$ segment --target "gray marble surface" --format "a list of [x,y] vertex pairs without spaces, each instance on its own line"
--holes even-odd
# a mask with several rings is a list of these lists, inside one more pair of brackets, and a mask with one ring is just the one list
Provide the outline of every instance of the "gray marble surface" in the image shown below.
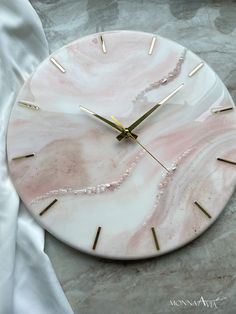
[[[181,249],[165,256],[150,260],[135,262],[114,262],[90,257],[74,250],[63,244],[47,234],[46,241],[46,249],[68,299],[75,313],[84,314],[138,314],[191,313],[215,313],[236,314],[236,193],[235,193],[223,213],[214,225],[198,239]],[[130,0],[31,0],[32,4],[41,18],[51,51],[55,50],[65,44],[79,37],[99,31],[121,29],[138,30],[156,33],[174,40],[182,44],[193,51],[207,61],[218,74],[227,86],[232,96],[236,102],[236,1],[178,0],[160,1]],[[219,298],[226,298],[216,302],[217,308],[209,308],[202,302],[197,306],[185,305],[179,302],[172,306],[170,300],[198,300],[202,297],[207,300],[213,300]]]

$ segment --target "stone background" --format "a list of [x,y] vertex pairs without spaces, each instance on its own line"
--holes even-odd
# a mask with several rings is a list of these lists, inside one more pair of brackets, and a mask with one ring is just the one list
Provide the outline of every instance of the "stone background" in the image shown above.
[[[236,306],[236,192],[222,215],[214,225],[198,239],[181,249],[165,256],[150,260],[135,262],[116,262],[99,259],[87,256],[68,247],[47,234],[46,241],[46,250],[49,256],[68,299],[75,313],[84,314],[143,314],[192,313],[215,313],[236,314]],[[210,64],[227,86],[232,96],[236,102],[236,1],[172,0],[167,1],[141,0],[32,0],[31,2],[40,17],[52,52],[67,43],[82,36],[96,32],[106,30],[124,29],[145,31],[159,34],[172,39],[192,50]],[[202,304],[198,307],[171,306],[170,300],[199,300],[202,295],[206,299],[227,298],[217,303],[217,309],[208,308]]]

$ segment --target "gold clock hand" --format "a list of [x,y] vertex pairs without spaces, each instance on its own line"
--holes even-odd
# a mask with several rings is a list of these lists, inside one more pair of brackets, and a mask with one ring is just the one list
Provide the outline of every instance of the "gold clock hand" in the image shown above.
[[[185,84],[181,84],[181,85],[168,95],[164,98],[161,100],[156,104],[149,110],[132,124],[127,128],[125,129],[128,130],[130,132],[135,128],[149,116],[153,112],[157,109],[164,105],[167,101],[173,97],[184,85]],[[124,133],[119,134],[116,138],[120,141],[127,135],[123,132]]]
[[[92,115],[97,118],[106,123],[112,127],[118,130],[118,131],[123,133],[123,129],[119,126],[111,121],[103,117],[88,109],[82,106],[80,106],[80,109],[87,113],[91,114]],[[137,135],[133,133],[132,134],[135,139],[137,138]]]
[[156,161],[168,172],[170,172],[163,164],[160,160],[159,160],[146,148],[136,139],[130,134],[129,133],[129,137],[135,142],[143,148],[152,158]]
[[85,112],[90,114],[104,122],[108,124],[112,127],[118,130],[119,131],[123,132],[122,128],[116,124],[109,120],[103,117],[88,109],[82,106],[80,106],[80,109]]
[[130,132],[127,132],[127,129],[113,116],[111,117],[114,122],[121,128],[122,128],[125,133],[126,131],[127,137],[131,139],[145,150],[152,158],[156,161],[168,172],[170,172],[163,164],[163,163],[158,160],[154,155],[135,138],[133,136]]

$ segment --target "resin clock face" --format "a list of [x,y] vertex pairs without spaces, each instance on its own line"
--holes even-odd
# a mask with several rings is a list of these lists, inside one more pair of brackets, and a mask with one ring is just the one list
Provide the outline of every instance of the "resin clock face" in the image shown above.
[[88,253],[109,258],[126,259],[144,258],[163,254],[184,245],[198,236],[212,224],[221,212],[232,194],[236,181],[236,118],[233,101],[222,82],[207,64],[194,54],[176,43],[152,34],[129,31],[113,31],[84,37],[60,49],[42,63],[24,85],[13,108],[9,124],[7,143],[9,167],[12,179],[21,198],[30,212],[42,226],[56,237],[75,248]]

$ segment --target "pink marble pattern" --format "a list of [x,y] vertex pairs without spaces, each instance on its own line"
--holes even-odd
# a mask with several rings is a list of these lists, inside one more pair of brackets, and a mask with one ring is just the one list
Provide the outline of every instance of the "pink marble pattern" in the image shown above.
[[[63,74],[47,58],[22,88],[10,118],[7,143],[9,167],[13,181],[20,196],[35,219],[51,233],[69,245],[91,254],[118,259],[134,259],[164,254],[185,244],[197,237],[213,223],[223,209],[235,188],[236,178],[236,166],[218,161],[216,157],[221,157],[236,160],[236,117],[235,110],[212,114],[212,108],[234,106],[231,97],[220,80],[207,64],[192,77],[187,76],[202,60],[176,43],[158,36],[152,55],[147,55],[153,34],[127,31],[116,31],[102,34],[108,51],[105,55],[102,50],[98,34],[82,38],[54,53],[53,57],[67,70]],[[135,143],[126,139],[120,142],[116,140],[117,132],[97,119],[80,110],[81,105],[109,119],[113,115],[127,126],[184,82],[184,87],[165,105],[134,130],[140,140],[168,169],[177,168],[168,173]],[[39,105],[39,111],[23,108],[18,105],[18,100],[26,100]],[[193,204],[196,200],[211,213],[211,220]],[[102,227],[96,248],[92,249],[98,225]],[[43,215],[38,214],[56,198],[58,202]],[[156,248],[151,230],[154,226],[161,250]],[[33,153],[35,157],[17,160],[11,160],[16,156]]]

